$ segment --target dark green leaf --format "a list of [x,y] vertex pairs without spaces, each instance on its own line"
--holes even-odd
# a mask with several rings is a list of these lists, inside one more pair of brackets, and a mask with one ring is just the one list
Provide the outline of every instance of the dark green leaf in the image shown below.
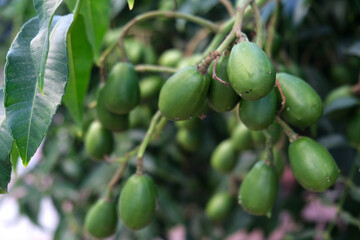
[[83,117],[83,105],[86,92],[88,87],[90,75],[92,64],[92,52],[91,47],[86,37],[85,27],[83,17],[79,14],[74,20],[68,32],[67,41],[68,50],[69,66],[69,80],[64,97],[64,102],[75,121],[78,126],[82,129]]
[[53,117],[60,103],[63,96],[68,78],[68,64],[66,44],[66,39],[67,31],[73,19],[72,13],[61,18],[55,17],[53,23],[56,23],[51,32],[50,45],[45,75],[45,79],[48,83],[44,86],[45,96],[38,92],[38,84],[35,70],[33,66],[30,50],[30,42],[38,31],[38,19],[34,18],[25,24],[13,42],[7,56],[7,62],[5,68],[5,103],[7,122],[18,149],[24,165],[26,166],[36,151],[45,135]]
[[[97,1],[84,0],[81,5],[80,12],[84,18],[86,30],[87,37],[92,47],[93,55],[95,62],[99,63],[99,57],[102,44],[105,34],[109,26],[110,20],[111,9],[110,0],[95,0]],[[74,9],[77,0],[65,0],[70,9]]]
[[4,94],[3,89],[0,89],[0,194],[3,193],[7,192],[7,186],[10,181],[11,173],[11,165],[9,157],[10,152],[11,152],[13,141],[12,139],[6,123],[5,114],[5,110],[3,105],[4,101]]
[[30,44],[31,46],[31,52],[35,66],[36,74],[40,91],[43,93],[46,63],[47,61],[49,49],[49,40],[51,28],[51,23],[54,16],[55,12],[62,2],[64,0],[33,0],[34,6],[36,10],[38,16],[39,24],[39,29],[38,33],[32,40]]
[[17,148],[15,143],[13,143],[12,151],[11,151],[10,155],[10,159],[13,169],[13,170],[16,175],[17,171],[17,164],[19,157],[19,152]]
[[341,98],[334,101],[332,103],[325,107],[324,112],[324,114],[328,114],[337,110],[339,110],[349,108],[354,106],[359,105],[359,101],[354,97],[343,97],[345,98]]

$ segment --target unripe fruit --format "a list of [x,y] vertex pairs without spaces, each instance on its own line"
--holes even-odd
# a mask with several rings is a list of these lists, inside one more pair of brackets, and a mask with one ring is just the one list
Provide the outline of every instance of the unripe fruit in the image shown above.
[[198,72],[195,66],[189,66],[180,70],[170,77],[166,82],[162,88],[160,92],[159,101],[159,110],[161,111],[162,115],[171,120],[175,121],[189,119],[195,116],[204,104],[206,96],[210,83],[210,79]]
[[125,50],[127,55],[127,56],[131,63],[136,64],[141,62],[143,57],[144,51],[144,47],[143,43],[136,39],[132,38],[129,38],[124,41]]
[[85,148],[87,153],[93,158],[98,160],[103,159],[105,155],[109,155],[113,150],[114,141],[113,138],[112,132],[106,129],[102,126],[100,122],[96,121],[94,121],[90,126],[85,137]]
[[[209,91],[207,96],[209,104],[211,108],[218,112],[224,112],[232,110],[236,105],[239,102],[240,98],[237,93],[233,90],[231,86],[228,87],[222,83],[217,80],[212,78],[214,64],[215,60],[209,67],[208,73],[211,80]],[[216,66],[216,74],[222,81],[229,82],[227,74],[227,66],[229,57],[224,55],[220,57],[218,62]]]
[[246,41],[239,43],[232,48],[227,68],[227,71],[231,86],[241,97],[247,100],[257,100],[268,95],[273,88],[275,83],[275,70],[271,61],[264,51],[254,43]]
[[292,125],[303,129],[312,125],[317,122],[320,118],[322,114],[323,109],[323,105],[320,97],[310,85],[303,80],[297,77],[284,73],[278,73],[277,76],[281,89],[284,95],[286,100],[285,107],[281,115],[284,120]]
[[199,129],[191,130],[184,128],[179,128],[176,135],[176,139],[179,145],[185,150],[189,152],[195,152],[200,148],[202,141],[202,131]]
[[99,90],[97,101],[97,115],[100,122],[104,127],[112,131],[123,131],[127,129],[128,129],[129,122],[128,118],[128,114],[125,115],[117,114],[111,112],[105,107],[104,100],[104,87]]
[[268,128],[274,121],[276,113],[277,103],[277,97],[274,88],[269,94],[262,98],[258,100],[254,101],[250,101],[243,99],[240,101],[239,114],[241,120],[246,127],[252,130],[262,130]]
[[201,123],[201,120],[198,118],[194,118],[187,120],[177,121],[175,122],[175,126],[178,128],[185,128],[189,130],[194,130],[200,127]]
[[231,171],[235,166],[237,161],[237,153],[232,144],[232,141],[229,139],[222,141],[214,150],[211,157],[211,166],[216,170],[220,172],[226,173]]
[[143,228],[149,224],[153,219],[155,214],[157,197],[157,193],[154,182],[150,177],[146,175],[142,175],[134,174],[128,179],[123,188],[120,195],[119,202],[119,214],[121,219],[125,225],[129,228],[134,230],[138,230]]
[[129,113],[129,127],[132,128],[148,128],[150,124],[152,116],[152,113],[150,108],[146,105],[139,105],[133,110]]
[[327,149],[312,139],[307,137],[301,137],[290,143],[288,151],[290,163],[293,173],[298,182],[306,189],[310,191],[316,192],[320,192],[324,191],[332,185],[333,185],[337,178],[339,174],[339,170],[337,165],[333,158],[327,150]]
[[263,215],[270,214],[272,208],[274,204],[276,197],[278,188],[277,175],[275,168],[264,161],[260,161],[256,163],[245,177],[240,187],[238,196],[239,202],[242,206],[244,210],[254,215]]
[[104,93],[104,102],[107,109],[114,113],[119,114],[127,114],[139,104],[140,100],[140,91],[138,78],[136,73],[132,64],[130,63],[121,62],[117,64],[113,67],[105,84],[103,89]]
[[183,55],[181,51],[177,49],[168,49],[161,54],[159,58],[159,63],[161,66],[176,67],[181,59],[183,58]]
[[231,138],[232,144],[237,151],[241,151],[250,149],[253,147],[253,143],[252,139],[251,132],[244,124],[240,123],[239,122],[231,134]]
[[177,68],[181,69],[182,68],[187,66],[196,65],[200,63],[202,59],[202,55],[200,54],[193,54],[192,56],[188,57],[181,58],[177,66]]
[[163,86],[164,82],[160,77],[156,75],[152,75],[144,78],[140,81],[140,91],[141,99],[144,100],[145,100],[157,97],[159,93],[162,86]]
[[99,238],[105,238],[110,236],[115,233],[118,219],[116,211],[116,206],[114,202],[109,202],[104,199],[100,199],[96,204],[91,207],[87,213],[85,219],[85,229],[93,236]]
[[219,192],[212,196],[206,206],[206,211],[205,209],[206,214],[211,220],[216,221],[220,221],[224,219],[229,213],[231,209],[233,202],[232,196],[227,192]]
[[[272,147],[273,159],[274,167],[275,167],[277,174],[277,175],[279,179],[282,175],[284,171],[285,167],[285,158],[283,154],[280,150],[275,147],[273,149]],[[266,157],[267,152],[265,151],[260,155],[260,159],[265,159]]]

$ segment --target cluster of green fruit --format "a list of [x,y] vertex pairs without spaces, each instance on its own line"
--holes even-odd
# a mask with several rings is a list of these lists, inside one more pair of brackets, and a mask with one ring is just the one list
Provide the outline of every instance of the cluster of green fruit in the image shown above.
[[[291,125],[303,130],[315,123],[322,117],[323,107],[321,99],[312,87],[300,78],[284,73],[276,73],[272,63],[264,51],[252,42],[244,41],[237,44],[231,49],[230,56],[222,55],[215,68],[215,73],[223,81],[230,83],[229,87],[212,77],[213,64],[207,74],[201,74],[195,66],[188,66],[181,69],[168,79],[161,90],[159,97],[159,108],[162,114],[169,120],[187,122],[202,114],[202,110],[207,98],[210,107],[219,112],[231,111],[239,102],[238,114],[243,124],[239,124],[232,133],[231,139],[225,140],[218,145],[214,151],[211,160],[212,167],[221,172],[230,172],[234,167],[237,160],[237,152],[248,149],[253,147],[252,132],[268,129],[274,123],[277,112],[281,107],[281,102],[285,97],[284,111],[281,112],[281,118]],[[339,174],[339,170],[336,163],[328,151],[318,143],[310,138],[303,136],[298,136],[291,140],[288,151],[291,167],[295,177],[301,185],[309,191],[320,192],[330,187],[336,180]],[[239,190],[238,200],[245,210],[256,215],[265,215],[270,213],[277,194],[278,179],[283,168],[283,161],[276,157],[274,162],[271,156],[265,155],[262,160],[255,164],[243,180]],[[210,201],[207,209],[208,215],[215,219],[216,206],[220,206],[220,201],[229,203],[228,194],[218,193]],[[180,128],[180,131],[190,133],[189,128]],[[277,78],[279,87],[274,87]],[[188,147],[195,147],[190,142]],[[273,129],[279,128],[273,125]]]

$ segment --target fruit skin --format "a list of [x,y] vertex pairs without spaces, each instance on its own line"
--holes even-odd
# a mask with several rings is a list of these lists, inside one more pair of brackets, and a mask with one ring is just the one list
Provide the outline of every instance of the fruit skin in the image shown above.
[[294,126],[304,129],[312,125],[318,121],[322,115],[323,109],[323,105],[321,99],[314,89],[307,83],[303,80],[299,78],[286,73],[278,73],[277,76],[281,89],[284,95],[286,100],[285,107],[281,115],[284,120]]
[[326,148],[325,148],[314,140],[310,138],[306,137],[301,137],[290,143],[288,151],[290,163],[293,173],[298,182],[306,189],[310,191],[316,192],[320,192],[324,191],[332,185],[333,185],[337,178],[339,174],[339,170],[337,165],[333,158]]
[[114,113],[119,114],[127,114],[139,104],[140,100],[140,94],[139,81],[136,73],[132,64],[130,63],[121,62],[117,64],[113,67],[105,84],[104,89],[104,102],[107,109]]
[[245,41],[247,42],[241,42],[234,46],[231,51],[229,60],[228,62],[227,71],[231,86],[241,97],[247,100],[257,100],[267,95],[273,89],[275,82],[275,70],[271,61],[264,51],[254,43]]
[[146,105],[139,105],[133,110],[129,113],[129,127],[132,128],[145,128],[145,129],[149,127],[151,121],[152,115],[151,109]]
[[181,51],[177,49],[168,49],[161,54],[159,58],[159,63],[161,66],[176,67],[179,62],[183,57],[183,55]]
[[93,158],[97,160],[99,160],[103,159],[105,155],[109,155],[113,150],[113,148],[114,142],[112,132],[111,132],[103,127],[100,122],[96,121],[94,121],[90,126],[85,137],[85,148],[87,153]]
[[175,124],[177,128],[185,128],[189,130],[194,130],[200,127],[201,125],[201,120],[198,118],[191,118],[193,119],[178,121],[176,121]]
[[124,224],[129,228],[134,230],[138,230],[143,228],[149,224],[153,220],[155,213],[156,209],[157,195],[157,191],[154,183],[151,177],[147,175],[142,175],[134,174],[128,179],[123,188],[121,192],[118,205],[119,207],[119,215]]
[[232,144],[237,151],[249,150],[250,149],[253,147],[253,143],[252,139],[251,132],[244,124],[240,123],[239,122],[231,134],[231,138]]
[[162,86],[163,86],[164,82],[160,77],[156,75],[151,75],[153,76],[149,76],[142,79],[139,84],[140,86],[140,90],[141,100],[147,100],[152,98],[156,98],[158,95]]
[[216,221],[220,221],[224,219],[229,213],[232,207],[233,201],[232,196],[227,192],[219,192],[212,196],[206,206],[206,211],[205,209],[206,214],[211,220]]
[[223,173],[227,173],[231,171],[235,166],[237,162],[237,153],[232,144],[232,141],[229,139],[222,141],[214,150],[211,157],[211,166],[216,170]]
[[238,199],[244,210],[254,215],[265,215],[270,213],[275,201],[277,193],[278,187],[277,177],[277,173],[274,167],[263,161],[258,161],[252,168],[245,177],[240,187],[239,192]]
[[110,130],[115,132],[127,130],[128,128],[129,123],[128,114],[123,115],[110,112],[105,106],[104,101],[104,88],[100,88],[97,99],[97,115],[100,122],[104,127]]
[[181,128],[177,131],[176,138],[176,139],[179,145],[185,150],[189,152],[195,152],[200,148],[202,141],[202,136],[203,138],[202,132],[200,129],[190,130],[185,128]]
[[99,238],[105,238],[110,236],[115,233],[118,219],[116,209],[116,204],[108,201],[104,199],[100,199],[90,208],[86,215],[85,220],[85,229],[93,236]]
[[254,101],[250,101],[243,99],[240,101],[239,114],[241,120],[246,127],[252,130],[261,130],[265,129],[271,125],[274,121],[276,115],[277,103],[277,98],[276,93],[274,88],[269,94],[262,98],[258,100]]
[[[236,105],[239,102],[240,98],[237,93],[233,90],[231,86],[228,87],[222,83],[217,80],[212,78],[214,64],[214,60],[209,68],[208,72],[210,79],[211,77],[211,82],[209,90],[207,97],[209,104],[211,108],[218,112],[226,112],[232,110]],[[216,66],[216,75],[225,82],[229,82],[227,74],[227,66],[229,57],[224,55],[220,57]]]
[[195,116],[202,107],[205,101],[206,96],[210,83],[210,79],[198,72],[195,66],[190,66],[183,68],[170,77],[165,83],[160,92],[158,105],[162,115],[169,119],[175,121],[189,119]]

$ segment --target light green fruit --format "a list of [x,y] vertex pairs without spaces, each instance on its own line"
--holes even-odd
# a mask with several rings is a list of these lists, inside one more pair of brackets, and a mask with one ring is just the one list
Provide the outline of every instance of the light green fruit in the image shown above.
[[211,220],[216,221],[220,221],[226,218],[226,217],[230,212],[233,204],[233,200],[231,195],[227,192],[219,192],[212,196],[206,206],[206,211],[205,209],[206,214]]
[[179,128],[176,135],[176,139],[181,148],[189,152],[195,152],[200,148],[202,141],[202,136],[203,138],[202,131],[199,129],[191,130],[184,128]]
[[161,66],[176,67],[181,59],[183,58],[183,55],[181,51],[177,49],[168,49],[161,54],[159,58],[159,63]]
[[141,99],[144,100],[148,100],[154,98],[156,98],[158,95],[162,86],[163,86],[164,82],[162,78],[156,75],[152,75],[144,78],[140,81],[140,91]]
[[222,141],[214,150],[211,157],[211,166],[216,170],[220,172],[227,173],[231,171],[235,167],[237,160],[237,153],[232,144],[232,141],[229,139]]
[[97,160],[99,160],[103,159],[105,155],[109,155],[113,150],[114,141],[113,138],[112,132],[106,129],[102,126],[100,122],[96,121],[94,121],[90,126],[85,137],[85,149],[88,154],[93,158]]
[[238,123],[238,124],[235,128],[231,134],[231,138],[232,144],[237,151],[249,150],[250,149],[253,147],[253,143],[252,139],[251,132],[244,124],[240,123]]

